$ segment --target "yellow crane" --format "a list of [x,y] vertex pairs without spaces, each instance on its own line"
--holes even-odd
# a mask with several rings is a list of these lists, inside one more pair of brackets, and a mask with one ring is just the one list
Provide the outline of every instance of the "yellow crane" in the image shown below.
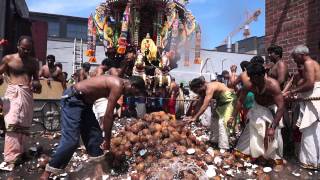
[[247,18],[245,22],[237,28],[230,33],[229,34],[224,40],[221,44],[222,45],[223,45],[227,44],[230,39],[242,30],[244,30],[243,35],[246,39],[247,38],[250,36],[249,24],[254,21],[257,21],[258,16],[261,14],[261,10],[259,9],[254,12],[254,13],[249,16],[247,16]]

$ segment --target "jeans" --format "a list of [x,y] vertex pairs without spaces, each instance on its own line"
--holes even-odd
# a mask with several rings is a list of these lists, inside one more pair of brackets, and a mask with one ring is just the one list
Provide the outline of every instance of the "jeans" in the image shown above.
[[93,157],[95,157],[103,155],[103,151],[100,147],[103,141],[102,132],[98,123],[92,110],[92,105],[88,105],[83,102],[79,96],[75,96],[72,88],[68,88],[63,94],[68,98],[61,98],[61,134],[62,134],[60,142],[55,153],[48,166],[59,169],[64,169],[68,164],[73,154],[79,145],[80,135],[85,146],[88,154]]

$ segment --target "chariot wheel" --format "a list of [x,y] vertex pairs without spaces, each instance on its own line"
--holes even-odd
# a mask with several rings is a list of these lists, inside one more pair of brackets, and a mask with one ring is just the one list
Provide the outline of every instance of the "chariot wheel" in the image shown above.
[[61,109],[59,105],[55,102],[47,102],[43,105],[42,110],[42,124],[45,130],[51,131],[55,131],[60,130],[60,115]]

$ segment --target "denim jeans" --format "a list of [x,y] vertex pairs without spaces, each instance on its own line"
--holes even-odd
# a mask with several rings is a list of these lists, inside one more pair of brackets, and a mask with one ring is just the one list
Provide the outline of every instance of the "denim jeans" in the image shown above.
[[93,157],[95,157],[103,155],[103,151],[100,147],[103,141],[102,132],[93,112],[92,105],[88,105],[83,102],[79,97],[73,95],[73,91],[72,88],[68,88],[64,93],[64,96],[71,96],[69,97],[61,99],[61,134],[62,134],[60,142],[55,154],[49,164],[50,167],[58,169],[64,169],[68,164],[73,154],[79,145],[80,135],[85,146],[88,154]]

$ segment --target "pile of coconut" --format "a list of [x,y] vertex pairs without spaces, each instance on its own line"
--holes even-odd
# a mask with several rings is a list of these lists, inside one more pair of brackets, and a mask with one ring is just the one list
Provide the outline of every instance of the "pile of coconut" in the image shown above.
[[156,113],[147,114],[141,119],[135,120],[129,123],[114,136],[111,141],[111,151],[114,156],[114,162],[123,161],[128,162],[131,179],[204,179],[208,178],[219,179],[226,177],[236,177],[238,175],[242,177],[253,178],[262,176],[268,178],[268,173],[271,169],[264,169],[260,166],[248,163],[246,159],[237,159],[233,153],[215,150],[203,141],[196,137],[196,133],[192,133],[191,126],[182,120],[176,120],[173,115],[167,114],[164,112],[154,112]]

